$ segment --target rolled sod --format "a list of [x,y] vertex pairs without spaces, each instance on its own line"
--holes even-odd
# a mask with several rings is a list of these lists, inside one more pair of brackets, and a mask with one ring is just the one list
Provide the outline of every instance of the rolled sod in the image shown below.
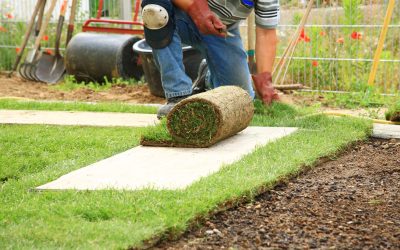
[[398,102],[392,105],[385,114],[387,120],[394,122],[400,122],[400,101],[398,101]]
[[387,116],[387,120],[389,120],[393,122],[400,122],[400,110],[398,111],[394,111]]
[[234,135],[247,127],[252,119],[254,112],[254,108],[252,99],[247,92],[239,87],[233,86],[224,86],[206,92],[189,97],[178,103],[171,111],[168,115],[166,124],[168,131],[172,138],[170,142],[161,141],[159,142],[142,140],[142,145],[161,146],[196,147],[208,147],[224,139]]

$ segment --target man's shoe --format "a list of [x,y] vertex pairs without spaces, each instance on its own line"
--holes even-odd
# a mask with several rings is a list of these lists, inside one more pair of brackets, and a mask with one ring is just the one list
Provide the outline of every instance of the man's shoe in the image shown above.
[[205,79],[208,71],[208,66],[206,60],[207,59],[203,59],[200,64],[199,67],[197,77],[194,81],[192,85],[192,94],[196,94],[204,92],[207,90]]
[[167,116],[169,112],[173,109],[174,106],[182,100],[188,97],[190,95],[185,95],[187,96],[181,96],[170,98],[168,99],[166,104],[161,107],[160,108],[157,113],[157,117],[158,119],[162,119],[162,118]]

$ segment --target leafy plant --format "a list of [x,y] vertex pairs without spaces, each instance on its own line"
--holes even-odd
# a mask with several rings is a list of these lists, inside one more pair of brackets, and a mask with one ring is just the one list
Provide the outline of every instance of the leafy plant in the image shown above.
[[353,25],[357,24],[362,20],[363,16],[363,14],[360,8],[361,3],[362,5],[362,0],[342,0],[342,4],[344,12],[344,17],[342,22],[345,24],[349,25]]

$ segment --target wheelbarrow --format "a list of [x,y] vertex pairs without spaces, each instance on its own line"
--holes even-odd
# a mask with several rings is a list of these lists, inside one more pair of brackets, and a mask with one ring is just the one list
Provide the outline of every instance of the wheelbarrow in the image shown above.
[[[98,8],[96,18],[92,18],[85,21],[82,27],[82,31],[85,32],[111,33],[119,34],[142,35],[144,34],[143,23],[138,21],[138,17],[140,6],[140,0],[136,0],[136,4],[135,5],[133,21],[122,20],[118,20],[102,18],[101,17],[103,10],[103,6],[104,2],[103,0],[99,0]],[[103,26],[97,27],[99,26],[93,26],[93,24],[102,24],[104,25],[109,24],[128,25],[132,28],[120,28]],[[135,27],[135,26],[139,26],[139,29]]]

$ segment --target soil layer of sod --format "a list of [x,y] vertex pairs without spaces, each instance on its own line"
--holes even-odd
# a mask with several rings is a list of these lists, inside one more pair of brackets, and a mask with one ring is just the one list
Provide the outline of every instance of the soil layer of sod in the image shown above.
[[157,246],[162,249],[221,249],[222,247],[236,249],[287,249],[321,248],[326,249],[400,249],[400,140],[372,140],[365,143],[360,143],[346,152],[336,159],[331,159],[287,182],[279,185],[269,191],[258,196],[252,203],[242,204],[236,207],[217,214],[207,221],[203,227],[188,232],[179,240],[175,242],[164,242]]

